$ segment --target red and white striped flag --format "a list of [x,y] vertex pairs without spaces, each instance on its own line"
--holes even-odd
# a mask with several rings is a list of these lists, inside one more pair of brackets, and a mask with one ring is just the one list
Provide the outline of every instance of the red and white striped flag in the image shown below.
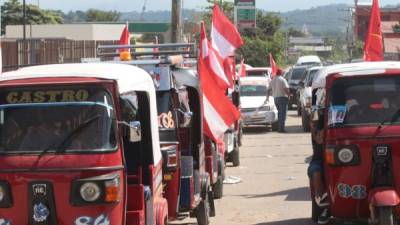
[[225,94],[218,87],[216,80],[218,79],[215,75],[213,69],[209,63],[212,56],[213,49],[210,47],[209,42],[206,36],[204,22],[201,25],[200,55],[198,67],[201,85],[203,89],[204,131],[204,133],[215,141],[217,141],[234,122],[240,118],[240,113]]
[[[231,86],[231,83],[225,73],[223,65],[224,65],[224,61],[211,45],[206,36],[202,37],[201,36],[201,41],[204,41],[204,43],[201,43],[202,47],[202,53],[206,54],[206,58],[207,58],[205,63],[208,65],[211,70],[212,73],[215,77],[215,81],[219,88],[219,89],[224,91],[229,87]],[[201,25],[201,35],[206,35],[204,22]]]
[[232,22],[226,17],[217,4],[215,4],[213,10],[212,24],[211,33],[211,39],[213,48],[218,52],[223,59],[225,59],[229,56],[233,56],[236,49],[241,47],[243,45],[243,41],[238,31]]

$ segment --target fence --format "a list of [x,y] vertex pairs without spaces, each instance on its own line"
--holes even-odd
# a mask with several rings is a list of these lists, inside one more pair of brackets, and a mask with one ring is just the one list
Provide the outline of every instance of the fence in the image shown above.
[[24,41],[20,40],[12,40],[14,41],[4,40],[2,43],[2,53],[3,71],[8,71],[17,69],[23,67],[34,65],[81,62],[81,58],[92,58],[97,56],[97,45],[103,45],[116,44],[118,41],[78,41],[62,39],[55,40],[43,39],[37,40],[28,40]]

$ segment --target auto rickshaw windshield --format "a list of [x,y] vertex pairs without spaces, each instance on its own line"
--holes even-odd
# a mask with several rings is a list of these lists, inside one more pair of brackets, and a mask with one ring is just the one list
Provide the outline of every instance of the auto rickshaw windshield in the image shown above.
[[[395,115],[400,107],[400,95],[398,94],[400,90],[400,76],[381,76],[351,77],[340,78],[334,81],[330,92],[330,96],[328,121],[328,125],[333,126],[360,125],[378,125],[386,121],[384,119],[391,115]],[[399,123],[400,121],[398,117],[387,119],[387,123]]]
[[115,150],[116,144],[115,122],[114,110],[111,97],[107,91],[102,88],[85,87],[75,88],[70,88],[66,87],[60,88],[49,87],[37,88],[32,89],[16,89],[0,91],[0,154],[22,154],[26,153],[33,154],[43,154],[49,152],[87,152],[110,151]]

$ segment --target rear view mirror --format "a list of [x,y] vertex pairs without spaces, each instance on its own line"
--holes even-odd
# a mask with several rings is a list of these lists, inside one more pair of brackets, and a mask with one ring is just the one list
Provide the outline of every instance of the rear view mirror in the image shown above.
[[129,138],[130,142],[140,142],[142,138],[141,131],[141,123],[138,121],[133,121],[129,123]]
[[304,87],[304,82],[302,81],[300,81],[299,84],[300,87]]

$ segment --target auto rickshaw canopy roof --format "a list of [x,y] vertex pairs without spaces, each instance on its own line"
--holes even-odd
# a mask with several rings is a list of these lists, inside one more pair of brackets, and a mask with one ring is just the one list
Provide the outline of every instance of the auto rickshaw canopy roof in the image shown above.
[[0,82],[5,81],[25,79],[40,78],[70,77],[84,77],[111,80],[115,80],[118,84],[119,91],[121,94],[133,91],[142,91],[151,92],[154,88],[154,84],[149,74],[144,70],[136,66],[114,63],[78,63],[76,64],[60,64],[36,66],[23,68],[18,70],[1,74],[0,78]]
[[329,75],[334,74],[340,74],[344,76],[371,75],[382,74],[386,73],[387,70],[400,70],[400,62],[392,61],[385,61],[381,62],[365,62],[357,63],[341,64],[329,66],[319,70],[314,79],[312,85],[313,89],[321,88],[325,88],[326,84],[326,79]]

